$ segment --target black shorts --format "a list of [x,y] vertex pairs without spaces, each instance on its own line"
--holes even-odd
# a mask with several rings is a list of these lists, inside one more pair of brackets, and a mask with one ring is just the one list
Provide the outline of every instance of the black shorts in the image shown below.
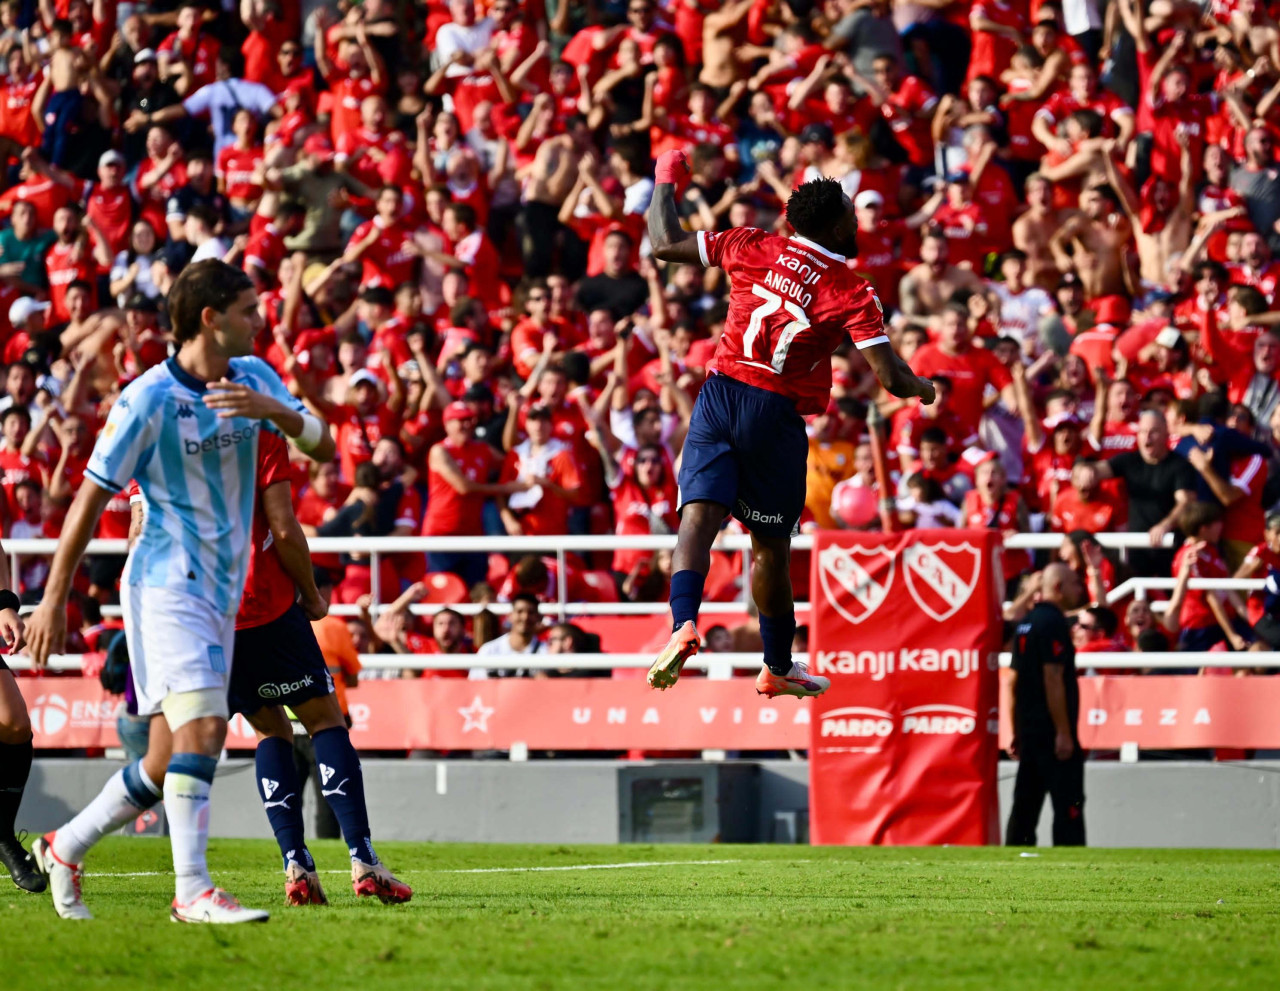
[[6,671],[10,670],[1,653],[0,656],[0,671]]
[[231,712],[249,714],[271,704],[289,706],[332,693],[334,685],[310,624],[300,607],[295,603],[280,617],[266,624],[236,631],[228,701]]
[[808,440],[803,419],[798,414],[792,401],[783,396],[719,374],[709,376],[699,393],[690,420],[678,482],[681,507],[695,501],[708,501],[726,507],[747,529],[764,537],[787,537],[793,533],[805,505]]
[[89,579],[94,586],[114,591],[117,583],[122,574],[126,559],[124,555],[96,555],[86,559],[86,563]]

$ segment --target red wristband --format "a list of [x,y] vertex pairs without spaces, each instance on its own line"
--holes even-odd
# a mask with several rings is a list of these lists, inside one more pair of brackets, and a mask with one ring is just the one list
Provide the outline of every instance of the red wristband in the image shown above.
[[683,151],[673,150],[664,153],[658,158],[655,167],[655,183],[660,184],[668,183],[673,184],[678,188],[689,178],[691,173],[687,157]]

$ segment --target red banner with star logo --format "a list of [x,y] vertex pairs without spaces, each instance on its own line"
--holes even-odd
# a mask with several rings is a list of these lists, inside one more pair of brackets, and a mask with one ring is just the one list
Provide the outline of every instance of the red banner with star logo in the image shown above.
[[[771,701],[755,695],[752,678],[723,681],[686,677],[673,690],[658,694],[630,671],[625,678],[368,681],[349,693],[353,743],[363,751],[508,749],[520,742],[535,750],[802,750],[810,746],[812,703],[786,698]],[[1130,741],[1145,749],[1212,748],[1280,748],[1280,677],[1107,676],[1081,678],[1080,738],[1085,749],[1116,749]],[[115,723],[124,701],[105,692],[95,677],[18,677],[30,713],[38,750],[117,747]],[[825,707],[815,716],[820,722],[835,720],[851,746],[866,738],[896,733],[892,709],[856,700],[836,707],[852,710],[838,714]],[[903,713],[918,730],[967,728],[965,712]],[[227,745],[233,749],[253,749],[256,738],[242,717],[232,718]]]

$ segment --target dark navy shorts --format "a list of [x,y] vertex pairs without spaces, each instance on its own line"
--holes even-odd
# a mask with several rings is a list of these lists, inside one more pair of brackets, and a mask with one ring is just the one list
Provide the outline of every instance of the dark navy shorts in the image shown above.
[[264,707],[278,704],[288,706],[334,692],[333,682],[309,621],[296,603],[277,619],[262,625],[236,631],[231,678],[228,694],[229,707],[232,713],[250,714]]
[[747,529],[764,537],[786,537],[794,533],[805,504],[808,441],[804,423],[792,401],[781,395],[740,382],[725,375],[710,374],[699,393],[690,420],[679,477],[680,507],[695,501],[709,501],[727,507]]

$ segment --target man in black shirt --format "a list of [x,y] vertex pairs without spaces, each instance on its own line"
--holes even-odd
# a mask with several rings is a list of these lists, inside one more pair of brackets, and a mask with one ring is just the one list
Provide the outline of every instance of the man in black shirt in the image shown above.
[[[158,56],[153,49],[147,48],[135,54],[132,75],[132,84],[125,86],[121,102],[121,120],[128,120],[134,111],[151,114],[179,102],[178,94],[169,84],[160,81],[158,71]],[[145,140],[148,129],[144,127],[131,130],[126,128],[122,142],[123,150],[130,167],[137,165],[146,155]],[[183,132],[180,126],[174,134],[181,140]]]
[[1007,846],[1035,846],[1037,825],[1047,790],[1054,810],[1053,837],[1054,846],[1084,845],[1083,795],[1083,755],[1077,737],[1079,702],[1074,649],[1064,611],[1079,606],[1084,594],[1078,575],[1065,564],[1055,563],[1043,570],[1039,602],[1016,627],[1013,641],[1012,673],[1008,683],[1012,696],[1013,738],[1008,752],[1019,761],[1012,806],[1006,832]]
[[632,315],[649,299],[649,285],[630,263],[635,242],[624,231],[618,230],[609,234],[604,241],[603,250],[604,272],[583,279],[577,287],[577,305],[585,314],[597,309],[608,309],[616,320]]
[[[1100,478],[1120,478],[1125,481],[1128,494],[1128,532],[1148,532],[1153,547],[1159,547],[1166,535],[1175,531],[1184,507],[1196,499],[1197,473],[1185,458],[1169,449],[1169,431],[1163,415],[1151,410],[1141,413],[1137,435],[1137,449],[1097,463]],[[1130,563],[1137,574],[1169,574],[1172,566],[1172,550],[1161,549],[1153,551],[1131,551]]]

